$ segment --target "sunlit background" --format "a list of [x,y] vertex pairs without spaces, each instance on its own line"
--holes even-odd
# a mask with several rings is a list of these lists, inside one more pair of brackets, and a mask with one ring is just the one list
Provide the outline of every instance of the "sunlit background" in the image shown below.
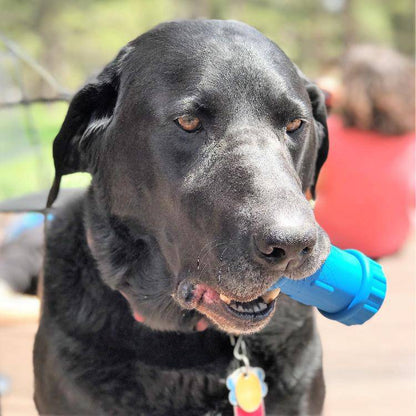
[[[414,3],[410,0],[379,1],[375,0],[182,0],[76,0],[72,1],[50,0],[0,0],[1,19],[0,24],[0,200],[48,187],[52,178],[51,143],[63,119],[66,107],[65,103],[13,106],[17,102],[27,99],[54,98],[75,92],[87,79],[95,75],[116,53],[127,42],[162,21],[187,18],[237,19],[252,25],[274,40],[303,71],[311,78],[333,73],[343,52],[352,44],[366,42],[391,46],[410,56],[414,55]],[[87,183],[88,179],[77,176],[65,178],[67,184]]]

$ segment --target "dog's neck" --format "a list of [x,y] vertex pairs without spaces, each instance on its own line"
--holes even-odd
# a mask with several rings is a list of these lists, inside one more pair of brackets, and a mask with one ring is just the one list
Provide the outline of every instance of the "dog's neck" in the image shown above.
[[[50,311],[47,315],[51,325],[57,326],[56,332],[63,328],[88,351],[91,347],[111,351],[115,354],[125,354],[146,365],[167,369],[176,369],[203,366],[207,368],[228,366],[232,359],[232,348],[227,334],[211,329],[201,332],[158,331],[136,321],[127,302],[118,290],[114,290],[103,282],[95,260],[90,251],[86,223],[82,218],[85,207],[85,201],[79,200],[62,213],[58,212],[51,224],[51,237],[47,242],[45,265],[45,282],[44,305]],[[55,226],[59,228],[57,235],[66,237],[65,242],[53,238]],[[56,272],[52,274],[47,271],[52,269]]]
[[201,328],[202,316],[194,310],[188,311],[181,308],[172,297],[175,285],[175,278],[170,271],[154,237],[144,232],[133,235],[131,229],[137,225],[126,224],[126,220],[112,215],[103,208],[104,204],[99,201],[91,188],[84,202],[84,233],[88,246],[88,250],[95,261],[95,265],[103,282],[112,289],[121,292],[131,305],[136,304],[133,312],[144,317],[147,325],[154,329],[159,330],[184,332],[205,329],[206,325]]

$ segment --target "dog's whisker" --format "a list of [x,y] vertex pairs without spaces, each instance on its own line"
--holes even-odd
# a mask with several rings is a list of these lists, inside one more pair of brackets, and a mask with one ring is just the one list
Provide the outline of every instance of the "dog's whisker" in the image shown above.
[[[203,249],[207,248],[206,249],[204,255],[202,257],[198,257],[199,262],[199,266],[202,264],[205,259],[210,253],[210,252],[216,248],[221,246],[227,244],[227,242],[220,242],[220,243],[213,245],[210,247],[206,248],[207,247],[207,245],[203,247],[205,248]],[[205,262],[201,270],[201,266],[200,268],[200,274],[202,275],[208,265],[206,262]],[[215,243],[215,239],[212,243],[213,244]]]
[[[219,240],[215,240],[215,239],[211,241],[210,241],[203,246],[200,251],[198,257],[199,258],[208,251],[209,253],[209,250],[213,247],[209,247],[216,244]],[[217,246],[224,244],[226,243],[223,243],[219,242]]]
[[220,263],[217,274],[217,280],[218,284],[221,284],[222,277],[223,257],[224,253],[228,250],[229,246],[226,246],[225,248],[220,255],[219,259]]
[[[211,251],[218,247],[222,245],[227,244],[225,241],[224,243],[220,243],[216,245],[211,247],[204,255],[202,259],[200,259],[200,262],[201,264],[204,259],[209,255]],[[210,267],[213,269],[211,262],[211,259],[209,259],[209,261],[204,263],[204,265],[202,269],[200,271],[200,275],[203,275],[203,272],[207,269],[205,268]]]

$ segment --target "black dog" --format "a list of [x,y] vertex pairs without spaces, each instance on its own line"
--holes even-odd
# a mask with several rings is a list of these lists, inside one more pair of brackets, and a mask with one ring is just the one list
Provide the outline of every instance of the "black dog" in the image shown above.
[[320,344],[311,309],[285,297],[265,294],[269,288],[282,274],[298,280],[311,274],[321,265],[329,252],[329,239],[316,223],[305,193],[313,189],[328,149],[324,98],[275,44],[246,24],[220,21],[184,21],[160,25],[129,43],[103,71],[96,81],[85,86],[74,98],[54,145],[56,176],[49,200],[50,205],[58,192],[60,176],[78,171],[91,172],[92,184],[85,196],[58,212],[48,230],[44,272],[43,311],[34,349],[36,406],[41,414],[89,415],[232,415],[224,379],[235,364],[228,334],[245,334],[252,365],[265,368],[269,392],[265,400],[268,415],[308,415],[321,413],[324,393]]

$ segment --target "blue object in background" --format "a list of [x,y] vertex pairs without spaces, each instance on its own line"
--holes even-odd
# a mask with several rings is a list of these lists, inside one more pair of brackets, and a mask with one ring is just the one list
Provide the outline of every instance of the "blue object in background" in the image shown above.
[[331,245],[331,251],[324,265],[313,275],[301,280],[293,280],[282,276],[270,289],[280,288],[282,292],[303,304],[316,306],[325,317],[349,325],[362,324],[378,312],[384,300],[386,291],[386,279],[381,266],[357,250],[343,250]]
[[36,212],[31,212],[26,214],[20,215],[5,231],[6,234],[5,239],[6,241],[10,241],[17,238],[26,231],[28,230],[42,225],[44,220],[44,214]]
[[[36,212],[30,212],[25,214],[20,214],[16,220],[12,224],[6,228],[5,232],[5,236],[4,241],[9,242],[20,237],[23,233],[39,226],[43,225],[45,217],[44,213]],[[48,213],[46,217],[49,222],[53,219],[53,213]]]

